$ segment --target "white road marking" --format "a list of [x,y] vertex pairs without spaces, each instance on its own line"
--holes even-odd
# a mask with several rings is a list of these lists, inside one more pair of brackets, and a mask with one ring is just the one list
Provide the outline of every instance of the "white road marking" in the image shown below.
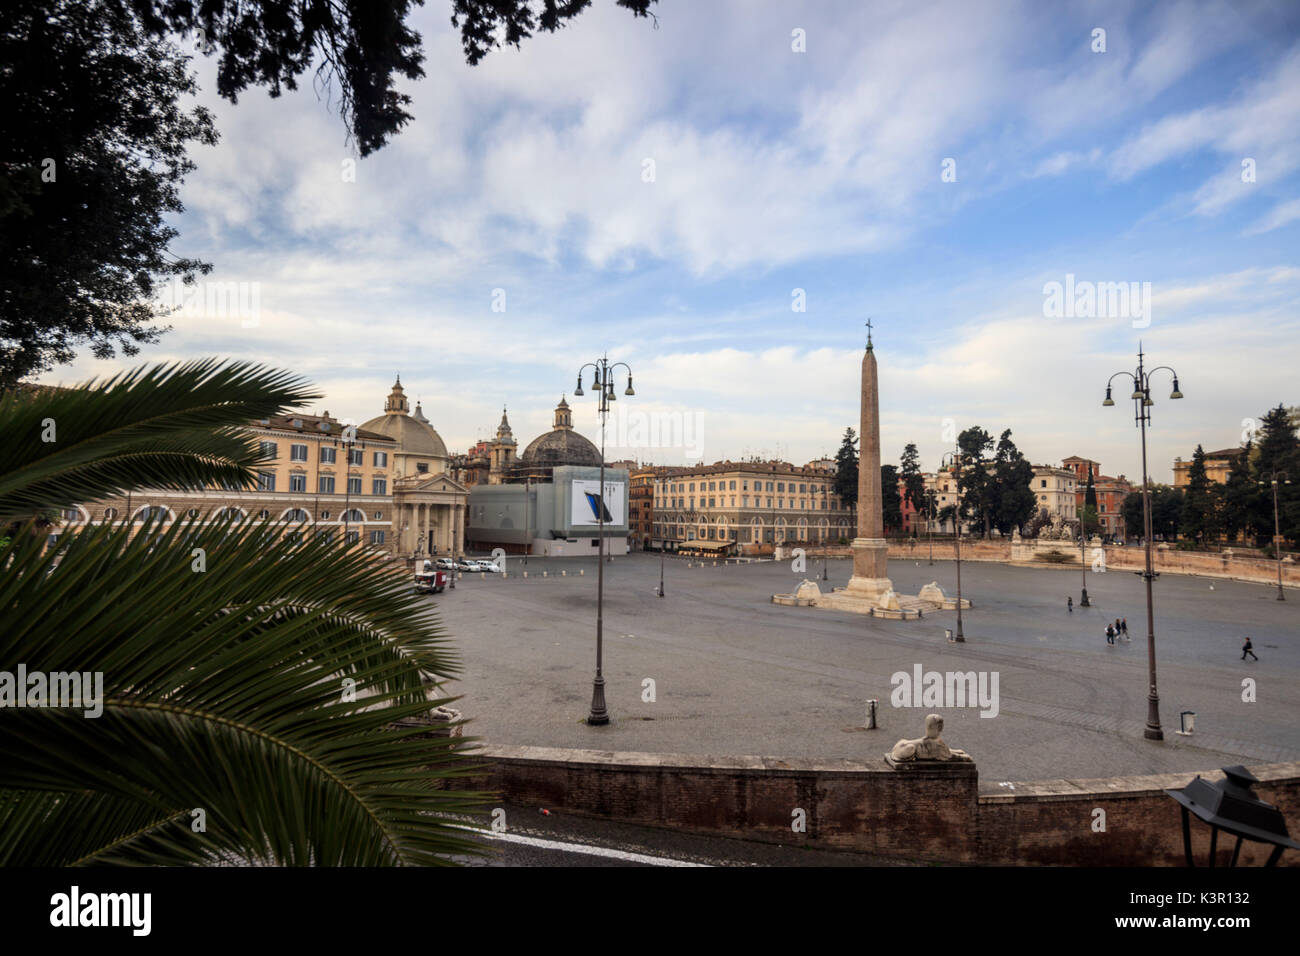
[[504,832],[497,832],[477,827],[459,826],[458,828],[472,831],[483,837],[535,847],[541,849],[571,852],[657,866],[682,867],[709,867],[710,864],[696,863],[620,850],[595,845],[564,842]]

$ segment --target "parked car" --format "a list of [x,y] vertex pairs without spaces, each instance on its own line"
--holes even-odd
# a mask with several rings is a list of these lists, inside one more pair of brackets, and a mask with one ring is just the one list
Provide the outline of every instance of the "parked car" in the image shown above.
[[456,562],[452,558],[444,557],[436,559],[435,567],[440,570],[455,570],[457,566]]
[[474,571],[478,570],[475,562],[463,558],[457,560],[455,564],[456,570],[463,571]]
[[480,560],[479,563],[481,570],[492,573],[502,573],[503,569],[493,560]]

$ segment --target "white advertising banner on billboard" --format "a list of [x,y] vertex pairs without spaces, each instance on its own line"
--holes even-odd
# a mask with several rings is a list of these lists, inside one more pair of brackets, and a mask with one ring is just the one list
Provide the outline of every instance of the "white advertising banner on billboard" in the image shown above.
[[603,503],[604,510],[604,523],[622,527],[626,522],[626,486],[624,482],[605,482],[605,494],[601,496],[599,480],[574,479],[572,483],[571,502],[572,526],[577,527],[596,526],[601,522],[599,509]]

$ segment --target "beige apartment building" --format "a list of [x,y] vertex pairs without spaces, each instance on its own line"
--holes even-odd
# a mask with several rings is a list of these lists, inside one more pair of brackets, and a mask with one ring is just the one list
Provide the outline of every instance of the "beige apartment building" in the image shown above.
[[156,515],[167,524],[180,518],[224,519],[229,513],[239,521],[281,523],[288,535],[312,534],[384,552],[396,558],[414,561],[433,554],[460,553],[464,543],[460,529],[468,491],[446,474],[447,453],[442,441],[419,409],[411,416],[398,380],[385,406],[385,413],[361,426],[347,425],[325,412],[321,415],[291,414],[250,422],[247,427],[268,460],[258,465],[255,488],[215,488],[186,492],[151,490],[90,502],[64,511],[62,526],[130,519],[134,525]]
[[1038,511],[1045,509],[1054,522],[1059,518],[1061,522],[1072,522],[1078,519],[1078,497],[1077,492],[1079,481],[1075,471],[1068,468],[1049,465],[1034,465],[1031,486],[1037,500],[1036,507]]
[[852,540],[855,533],[855,516],[833,492],[834,468],[816,464],[797,466],[784,462],[721,462],[706,466],[665,469],[654,478],[651,547],[672,550],[688,548],[740,553],[762,553],[780,544],[818,544]]

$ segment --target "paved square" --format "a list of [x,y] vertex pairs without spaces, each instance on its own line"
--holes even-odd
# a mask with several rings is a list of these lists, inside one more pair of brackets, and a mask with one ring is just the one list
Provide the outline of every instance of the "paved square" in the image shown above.
[[[878,620],[828,610],[772,606],[770,594],[791,591],[802,577],[820,578],[820,560],[796,575],[788,561],[688,568],[686,559],[666,559],[666,598],[657,597],[660,557],[639,552],[606,562],[604,622],[606,696],[612,721],[606,728],[585,725],[595,661],[596,560],[510,559],[508,578],[471,576],[435,601],[463,657],[466,673],[450,686],[472,723],[465,731],[488,742],[615,750],[879,759],[898,738],[922,736],[924,714],[935,709],[946,718],[945,740],[976,758],[984,790],[997,790],[1002,782],[1214,769],[1227,764],[1300,760],[1300,592],[1279,603],[1269,586],[1167,574],[1155,582],[1157,666],[1164,742],[1142,739],[1146,710],[1146,628],[1142,580],[1130,571],[1087,575],[1092,608],[1066,613],[1066,595],[1079,599],[1080,571],[963,562],[963,595],[976,603],[964,616],[966,644],[948,644],[943,629],[955,626],[955,611],[933,612],[915,623]],[[1000,712],[990,720],[974,709],[891,707],[891,675],[920,665],[927,671],[997,672]],[[956,566],[949,560],[927,565],[923,545],[914,560],[892,559],[888,570],[899,592],[914,593],[932,579],[953,594]],[[1104,624],[1118,616],[1128,620],[1131,643],[1107,645]],[[879,730],[862,731],[865,698],[880,699]],[[850,561],[828,561],[829,587],[848,581]],[[1176,735],[1180,710],[1196,711],[1196,734],[1189,738]],[[1260,662],[1241,662],[1242,638],[1251,635]],[[1257,681],[1257,702],[1243,703],[1243,679]],[[642,701],[644,679],[655,681],[655,702]]]

